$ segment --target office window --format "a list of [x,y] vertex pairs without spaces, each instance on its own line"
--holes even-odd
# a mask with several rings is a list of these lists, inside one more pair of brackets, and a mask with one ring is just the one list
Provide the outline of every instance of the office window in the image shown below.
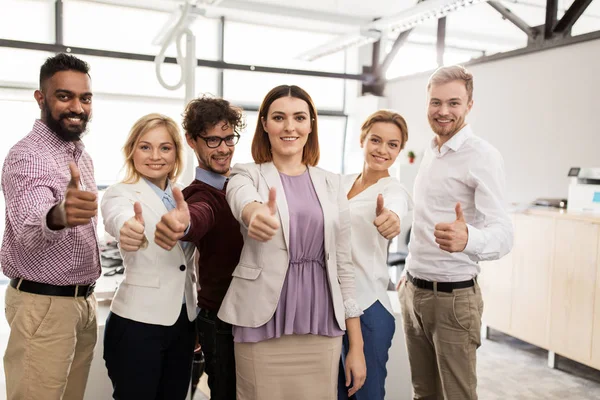
[[279,74],[244,71],[226,70],[224,73],[224,97],[230,101],[242,105],[248,105],[259,106],[266,94],[273,88],[281,84],[295,85],[299,86],[308,92],[312,98],[318,110],[343,110],[344,104],[344,80],[339,79]]
[[38,51],[17,49],[0,47],[0,87],[6,86],[15,87],[38,87],[40,68],[46,58],[53,56],[55,54]]
[[338,52],[311,62],[299,60],[297,57],[303,52],[317,47],[337,36],[335,35],[304,30],[289,29],[229,21],[225,22],[225,61],[233,63],[311,70],[320,70],[334,72],[345,72],[345,57],[344,52]]
[[[69,1],[64,3],[64,36],[65,44],[80,47],[145,54],[157,55],[160,50],[160,46],[151,43],[170,18],[171,13],[112,5],[78,1]],[[217,35],[220,21],[200,17],[190,26],[196,37],[196,58],[216,59],[218,55]],[[174,56],[176,53],[174,44],[167,51],[166,56]],[[177,6],[177,2],[172,2],[174,10]],[[93,18],[83,17],[92,15]]]
[[[54,30],[54,1],[48,1],[2,0],[0,3],[0,38],[14,40],[45,43],[54,43],[55,39]],[[4,60],[6,59],[0,56],[0,59]]]

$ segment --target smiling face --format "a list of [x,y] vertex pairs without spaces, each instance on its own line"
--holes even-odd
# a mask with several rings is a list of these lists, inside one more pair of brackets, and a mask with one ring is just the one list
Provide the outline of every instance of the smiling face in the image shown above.
[[308,105],[306,101],[296,97],[287,96],[279,98],[273,102],[269,108],[266,118],[262,119],[263,128],[268,135],[271,146],[271,151],[274,158],[297,158],[301,161],[304,147],[312,130],[312,124]]
[[136,144],[133,156],[134,167],[141,175],[160,188],[165,190],[168,175],[174,168],[177,155],[177,150],[172,138],[165,126],[159,125],[142,135]]
[[428,92],[428,120],[431,127],[438,137],[438,144],[443,144],[466,125],[466,118],[472,107],[474,101],[468,99],[468,95],[466,87],[463,81],[458,80],[454,80],[447,83],[441,84],[432,84]]
[[387,171],[395,161],[398,156],[402,146],[402,133],[396,124],[387,122],[375,122],[361,143],[364,152],[365,162],[369,169],[376,171]]
[[[230,171],[231,161],[235,150],[235,146],[228,146],[227,143],[234,143],[234,129],[225,121],[221,121],[211,128],[206,130],[202,135],[194,139],[188,134],[186,134],[186,139],[189,146],[193,149],[197,156],[199,167],[205,170],[211,171],[223,175],[229,175]],[[220,144],[215,148],[211,148],[207,145],[220,140]]]
[[78,141],[87,129],[87,124],[91,117],[92,111],[92,97],[90,77],[86,73],[70,70],[57,72],[45,81],[41,90],[37,90],[34,95],[42,112],[41,118],[44,123],[64,141]]

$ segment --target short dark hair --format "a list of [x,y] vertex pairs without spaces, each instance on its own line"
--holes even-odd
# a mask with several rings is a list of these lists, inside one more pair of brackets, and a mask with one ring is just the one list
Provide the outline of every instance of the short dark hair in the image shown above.
[[56,56],[47,58],[40,70],[40,77],[39,84],[41,90],[44,83],[58,72],[72,70],[87,74],[89,77],[89,72],[90,68],[88,63],[70,54],[59,53]]
[[255,163],[260,164],[273,161],[270,142],[268,137],[268,133],[264,130],[263,121],[266,121],[270,107],[275,100],[285,97],[291,97],[301,99],[307,103],[309,110],[312,130],[303,149],[302,163],[311,166],[317,166],[320,157],[320,153],[318,137],[318,119],[317,110],[311,96],[303,89],[295,85],[281,85],[272,89],[265,97],[259,109],[259,116],[251,147],[251,152]]
[[232,105],[226,100],[205,95],[201,97],[190,101],[186,107],[183,116],[183,127],[186,133],[194,140],[201,136],[207,131],[223,120],[233,129],[234,133],[238,134],[246,127],[242,108]]

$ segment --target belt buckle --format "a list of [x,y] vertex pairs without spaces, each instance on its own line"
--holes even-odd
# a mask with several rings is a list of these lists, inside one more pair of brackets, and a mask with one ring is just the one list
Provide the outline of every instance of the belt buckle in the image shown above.
[[95,282],[89,285],[88,286],[84,295],[85,300],[86,299],[92,294],[93,294],[95,287],[96,283]]

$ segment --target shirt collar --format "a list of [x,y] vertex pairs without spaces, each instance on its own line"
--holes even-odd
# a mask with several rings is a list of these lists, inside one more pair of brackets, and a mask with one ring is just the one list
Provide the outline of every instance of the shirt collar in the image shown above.
[[197,167],[196,170],[196,179],[211,186],[216,189],[223,190],[224,186],[228,179],[226,176],[210,171]]
[[167,185],[165,190],[163,190],[147,179],[143,178],[153,190],[161,199],[166,195],[171,199],[173,199],[173,196],[171,184],[168,180]]
[[460,148],[469,137],[474,136],[471,127],[467,124],[450,139],[445,143],[441,147],[438,151],[437,136],[434,137],[431,142],[431,147],[435,155],[442,156],[447,153],[450,149],[457,152]]

